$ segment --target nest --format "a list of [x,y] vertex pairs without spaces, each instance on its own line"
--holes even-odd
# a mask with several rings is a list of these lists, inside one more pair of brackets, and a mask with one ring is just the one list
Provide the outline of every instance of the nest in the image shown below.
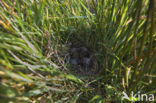
[[70,51],[70,63],[72,67],[72,71],[77,74],[80,75],[93,75],[97,73],[97,63],[94,57],[89,49],[85,47],[72,47]]

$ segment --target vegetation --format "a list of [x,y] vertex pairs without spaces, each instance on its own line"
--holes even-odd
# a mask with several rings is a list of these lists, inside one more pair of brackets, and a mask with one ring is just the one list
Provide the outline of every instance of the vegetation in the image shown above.
[[[135,93],[139,92],[145,94],[156,94],[156,62],[156,15],[156,0],[78,0],[0,0],[0,99],[1,103],[27,103],[31,102],[38,103],[88,103],[125,103],[135,100],[129,100],[123,99],[123,91],[130,96],[132,91]],[[94,68],[97,72],[90,74],[81,75],[73,71],[73,67],[70,63],[70,50],[73,43],[89,48],[93,59]]]

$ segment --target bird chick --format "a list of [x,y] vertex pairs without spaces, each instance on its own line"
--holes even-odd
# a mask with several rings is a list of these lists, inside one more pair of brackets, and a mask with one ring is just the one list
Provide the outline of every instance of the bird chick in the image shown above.
[[91,65],[91,58],[84,57],[82,61],[83,63],[83,65],[87,66],[87,67]]
[[76,65],[80,64],[79,63],[79,62],[78,58],[75,58],[71,59],[71,64]]
[[81,58],[85,57],[89,57],[89,53],[88,49],[84,47],[80,47],[80,56]]
[[71,51],[71,57],[74,58],[79,58],[79,53],[78,48],[72,48]]

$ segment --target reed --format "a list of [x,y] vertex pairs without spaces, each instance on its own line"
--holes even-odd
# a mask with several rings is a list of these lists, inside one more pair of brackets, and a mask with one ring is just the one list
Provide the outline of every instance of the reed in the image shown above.
[[[88,102],[93,103],[108,102],[127,103],[127,100],[123,100],[122,95],[123,91],[130,95],[132,91],[136,93],[139,91],[142,93],[156,93],[155,87],[156,81],[156,67],[155,63],[156,59],[156,29],[155,31],[156,23],[156,0],[75,0],[1,0],[0,3],[0,89],[0,100],[2,103],[13,102],[19,103],[24,102],[65,103],[63,102],[76,103],[84,103]],[[72,42],[78,46],[87,47],[92,59],[93,65],[96,72],[91,75],[79,75],[71,71],[72,67],[70,63],[69,54]]]

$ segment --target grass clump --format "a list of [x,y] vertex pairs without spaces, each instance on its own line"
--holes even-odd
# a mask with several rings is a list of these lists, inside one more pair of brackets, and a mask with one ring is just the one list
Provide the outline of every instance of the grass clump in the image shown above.
[[[156,50],[156,33],[155,29],[156,21],[156,4],[155,0],[102,0],[104,1],[96,0],[17,0],[1,0],[0,3],[0,74],[0,98],[2,103],[13,102],[19,103],[23,102],[60,103],[88,103],[86,102],[95,103],[126,103],[134,100],[130,99],[127,100],[122,98],[123,92],[130,96],[131,92],[137,93],[137,92],[150,94],[151,93],[155,94],[156,76],[155,66],[156,56],[155,54]],[[84,47],[88,49],[93,59],[92,63],[96,72],[93,71],[91,75],[87,74],[89,71],[83,71],[85,75],[79,75],[79,73],[74,72],[73,69],[80,69],[77,65],[74,68],[70,62],[70,51],[74,43],[75,48]],[[91,70],[90,66],[87,70]]]

